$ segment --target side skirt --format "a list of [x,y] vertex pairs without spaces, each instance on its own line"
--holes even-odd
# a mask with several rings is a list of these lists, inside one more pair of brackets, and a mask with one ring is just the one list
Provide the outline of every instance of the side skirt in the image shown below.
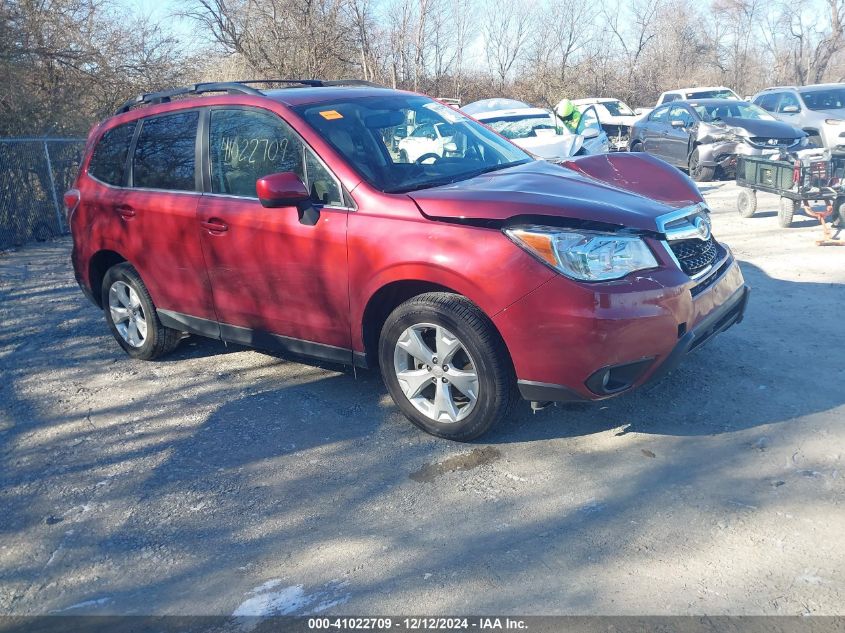
[[172,328],[215,339],[269,351],[305,357],[316,360],[367,368],[366,355],[343,348],[270,333],[265,331],[227,324],[172,311],[158,309],[157,313],[163,325]]

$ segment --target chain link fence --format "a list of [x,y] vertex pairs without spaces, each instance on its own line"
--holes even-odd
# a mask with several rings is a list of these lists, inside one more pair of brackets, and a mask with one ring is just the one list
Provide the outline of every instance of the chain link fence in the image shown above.
[[84,147],[85,139],[71,138],[0,138],[0,251],[32,241],[43,241],[69,232],[65,217],[63,201],[63,194],[71,185],[76,176]]

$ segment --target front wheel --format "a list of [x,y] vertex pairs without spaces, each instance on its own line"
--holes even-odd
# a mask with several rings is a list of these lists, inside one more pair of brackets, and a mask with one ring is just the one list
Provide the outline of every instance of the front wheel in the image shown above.
[[158,316],[150,295],[138,272],[129,263],[123,263],[114,266],[108,270],[103,281],[101,292],[101,298],[106,320],[113,335],[119,344],[130,357],[143,360],[152,360],[168,353],[175,349],[181,339],[181,332],[164,326]]
[[701,165],[700,160],[700,154],[697,147],[690,156],[689,163],[689,171],[690,177],[697,182],[707,182],[712,181],[715,174],[715,167]]
[[504,343],[488,318],[478,307],[464,297],[447,293],[426,293],[403,303],[387,319],[382,329],[379,345],[379,358],[382,376],[390,394],[402,412],[414,424],[432,435],[459,441],[469,441],[485,433],[507,416],[517,398],[514,372]]

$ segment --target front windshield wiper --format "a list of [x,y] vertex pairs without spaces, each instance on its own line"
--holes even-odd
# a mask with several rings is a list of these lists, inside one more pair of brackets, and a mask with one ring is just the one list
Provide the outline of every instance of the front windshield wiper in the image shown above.
[[386,193],[404,193],[417,190],[438,187],[473,178],[488,173],[524,164],[531,161],[527,159],[487,167],[472,171],[462,173],[451,177],[433,180],[417,183],[413,185],[394,188],[385,190]]

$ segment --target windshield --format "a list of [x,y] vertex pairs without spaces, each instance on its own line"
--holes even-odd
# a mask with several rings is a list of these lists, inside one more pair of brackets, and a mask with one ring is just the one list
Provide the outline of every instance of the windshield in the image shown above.
[[775,118],[764,110],[757,106],[746,102],[739,102],[727,104],[693,104],[693,107],[701,119],[706,122],[710,123],[723,121],[728,118],[732,118],[773,121]]
[[600,103],[609,113],[612,116],[633,116],[634,113],[627,105],[620,101],[606,101]]
[[485,119],[483,122],[498,133],[509,139],[521,139],[549,134],[553,135],[557,133],[557,126],[549,115],[511,115]]
[[456,182],[487,172],[531,161],[532,157],[482,125],[447,106],[422,96],[390,94],[386,96],[358,98],[327,103],[311,104],[294,108],[299,114],[373,186],[384,192],[398,193]]
[[738,99],[738,97],[731,89],[717,89],[713,90],[709,90],[692,92],[687,92],[687,99]]
[[814,110],[832,110],[845,108],[845,87],[836,87],[827,89],[802,92],[800,94],[807,108]]

